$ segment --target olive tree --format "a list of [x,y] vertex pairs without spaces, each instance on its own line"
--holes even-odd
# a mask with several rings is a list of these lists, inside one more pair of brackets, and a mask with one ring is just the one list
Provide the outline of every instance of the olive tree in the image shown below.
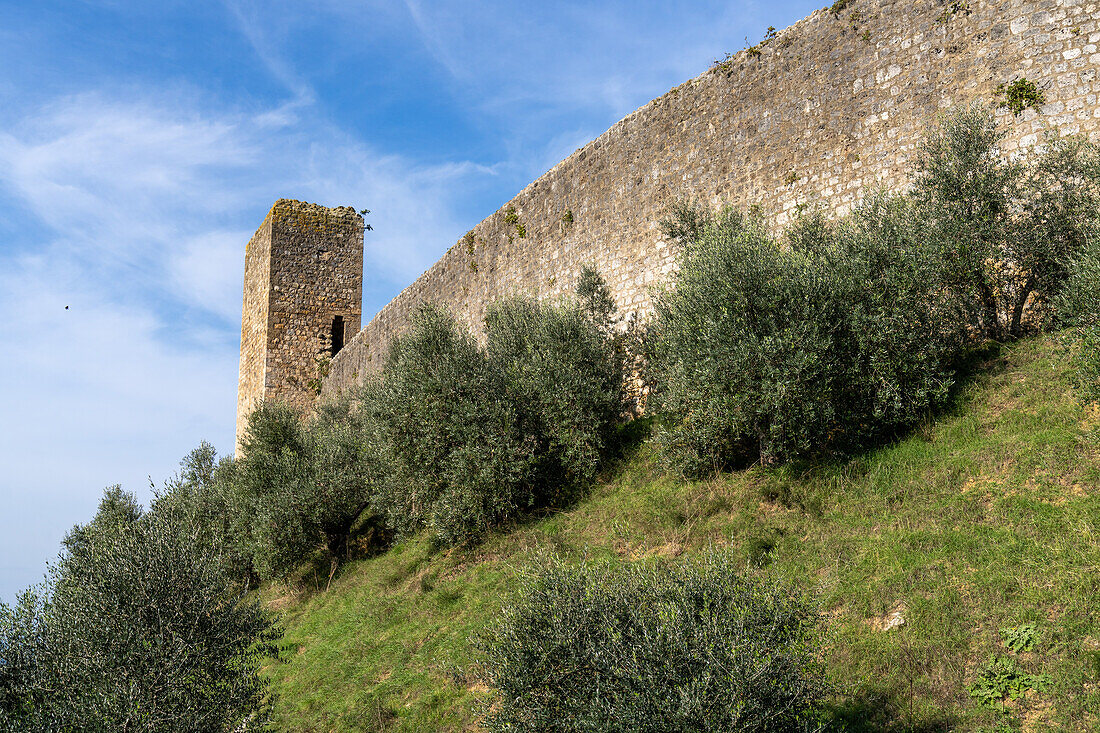
[[832,223],[819,214],[800,218],[781,242],[770,235],[761,220],[733,211],[682,214],[667,230],[685,237],[681,266],[670,287],[658,293],[649,367],[657,386],[655,403],[661,418],[654,435],[666,459],[688,475],[758,460],[764,463],[843,454],[869,446],[918,419],[945,398],[952,382],[952,360],[960,336],[951,300],[940,295],[938,259],[926,245],[926,231],[906,199],[874,194],[847,220]]
[[481,676],[492,692],[484,725],[488,731],[546,733],[664,733],[668,731],[736,731],[757,733],[821,730],[822,703],[827,690],[821,660],[820,619],[812,604],[797,589],[776,580],[742,575],[729,555],[712,551],[699,558],[672,565],[651,562],[619,568],[608,565],[569,566],[549,559],[526,576],[511,599],[475,641]]
[[467,542],[535,503],[529,485],[536,460],[536,444],[524,441],[517,430],[518,412],[476,341],[446,311],[427,305],[415,313],[412,328],[392,342],[376,394],[390,473],[376,494],[377,506],[399,537],[427,528],[442,545]]
[[108,492],[95,519],[72,533],[66,543],[68,549],[51,569],[43,587],[24,594],[16,607],[0,606],[0,721],[10,730],[151,731],[255,731],[265,727],[270,702],[266,683],[259,675],[259,661],[279,637],[277,626],[255,600],[244,598],[242,586],[226,573],[215,548],[167,508],[148,512],[130,511],[137,506],[132,497],[115,489]]
[[352,530],[369,512],[374,484],[382,480],[382,466],[377,454],[364,442],[370,435],[363,422],[369,413],[360,410],[350,397],[322,405],[308,421],[290,407],[276,402],[266,402],[252,412],[231,477],[235,518],[233,529],[243,540],[260,578],[286,577],[319,550],[329,559],[331,575],[348,556]]
[[945,284],[968,315],[968,321],[977,334],[996,340],[1020,337],[1028,327],[1025,318],[1028,308],[1040,310],[1057,294],[1068,276],[1068,263],[1081,252],[1100,212],[1100,157],[1095,146],[1079,139],[1049,139],[1028,154],[1026,161],[1006,159],[1001,147],[1007,133],[988,109],[974,105],[946,114],[922,146],[914,181],[914,196],[921,205],[921,215],[935,230],[928,242],[940,255]]

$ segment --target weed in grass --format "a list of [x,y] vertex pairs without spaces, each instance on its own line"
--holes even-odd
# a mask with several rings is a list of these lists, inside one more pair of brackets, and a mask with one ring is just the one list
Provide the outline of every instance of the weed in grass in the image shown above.
[[1095,681],[1100,682],[1100,651],[1091,651],[1086,654],[1086,668],[1087,672]]
[[1002,639],[1006,647],[1012,651],[1017,652],[1028,652],[1033,650],[1039,639],[1039,634],[1034,624],[1025,624],[1020,626],[1010,627],[1005,627],[1000,629]]
[[749,537],[745,545],[749,564],[756,568],[762,568],[771,564],[782,535],[780,531],[773,528],[762,528],[759,533]]
[[1043,691],[1052,681],[1048,675],[1027,673],[1019,667],[1013,658],[992,655],[978,672],[976,678],[968,687],[969,694],[983,705],[1004,710],[1005,700],[1018,700],[1029,690]]

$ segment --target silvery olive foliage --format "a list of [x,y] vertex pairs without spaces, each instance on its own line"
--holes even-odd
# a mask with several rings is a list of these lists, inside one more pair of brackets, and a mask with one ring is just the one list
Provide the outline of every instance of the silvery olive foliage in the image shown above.
[[974,104],[946,114],[921,147],[914,179],[913,200],[918,204],[921,220],[930,227],[927,243],[942,261],[943,283],[965,314],[971,330],[987,338],[1000,341],[1025,335],[1048,315],[1047,306],[1067,281],[1069,263],[1083,251],[1100,217],[1100,150],[1081,138],[1050,138],[1030,152],[1024,161],[1007,159],[1000,147],[1007,133],[990,110]]
[[332,571],[349,556],[349,540],[357,524],[371,521],[371,498],[375,485],[384,480],[383,465],[376,448],[370,444],[369,412],[359,409],[350,397],[321,405],[307,421],[286,405],[265,402],[251,414],[241,449],[226,478],[231,487],[233,520],[231,529],[261,580],[287,576],[320,550],[327,557]]
[[657,296],[657,316],[650,339],[650,375],[657,388],[655,403],[663,418],[655,435],[671,465],[691,475],[757,459],[763,463],[843,455],[877,443],[921,419],[947,398],[960,348],[976,339],[1013,339],[1051,320],[1060,294],[1085,260],[1100,223],[1100,152],[1081,139],[1048,139],[1021,163],[1004,158],[999,147],[1005,135],[989,110],[973,105],[946,115],[922,146],[911,194],[872,194],[849,216],[832,223],[816,213],[800,217],[780,239],[771,236],[759,218],[728,210],[715,213],[681,203],[665,223],[665,232],[685,245],[681,267],[671,286]]
[[560,506],[572,498],[571,493],[593,480],[623,411],[621,355],[616,350],[615,336],[610,330],[606,288],[583,302],[594,307],[592,311],[575,302],[549,306],[527,299],[509,299],[494,304],[486,318],[487,347],[486,354],[490,367],[502,382],[504,392],[517,409],[519,435],[535,446],[532,480],[537,505]]
[[446,311],[428,306],[416,313],[411,329],[392,342],[381,380],[365,399],[376,399],[389,469],[386,482],[376,492],[376,506],[399,537],[427,528],[441,544],[455,544],[474,538],[519,511],[531,507],[534,499],[530,484],[536,458],[534,441],[525,441],[516,428],[520,416],[475,340]]
[[473,541],[489,530],[529,510],[562,505],[594,477],[623,410],[621,344],[610,321],[613,304],[605,286],[594,273],[584,275],[584,293],[575,300],[549,304],[514,298],[493,305],[486,319],[486,346],[481,346],[449,313],[430,305],[419,310],[409,331],[394,340],[380,374],[367,375],[361,388],[336,401],[321,405],[307,421],[286,405],[265,402],[251,414],[238,459],[216,465],[199,504],[224,507],[224,518],[211,517],[236,557],[259,579],[286,577],[321,551],[335,566],[348,557],[352,533],[382,538],[406,536],[426,528],[443,546]]
[[692,475],[757,460],[765,463],[842,454],[866,446],[920,417],[946,397],[952,382],[951,359],[960,337],[950,300],[937,291],[938,263],[926,246],[909,200],[877,194],[846,220],[832,223],[816,213],[801,218],[780,241],[768,235],[761,220],[729,209],[715,214],[682,209],[666,229],[682,239],[685,256],[672,286],[658,294],[650,357],[658,410],[662,417],[654,436],[671,465]]
[[374,503],[395,533],[405,535],[427,527],[440,544],[466,543],[526,511],[564,504],[595,475],[623,409],[621,361],[610,325],[609,294],[588,276],[589,290],[578,302],[540,303],[528,299],[510,298],[493,305],[486,318],[486,344],[483,348],[446,312],[430,305],[417,312],[411,330],[394,340],[380,378],[369,383],[360,398],[374,418],[375,434],[389,465],[386,483],[380,484]]
[[243,585],[227,574],[217,551],[196,528],[166,505],[143,513],[132,498],[116,487],[107,491],[98,514],[89,524],[76,528],[66,540],[67,549],[51,568],[43,586],[24,592],[15,607],[0,605],[0,729],[18,731],[244,731],[265,729],[270,701],[266,684],[259,674],[259,663],[280,636],[276,625],[254,599],[245,599]]
[[694,559],[673,565],[650,562],[622,567],[599,564],[568,565],[548,559],[524,580],[516,595],[475,641],[482,680],[492,689],[484,725],[487,730],[502,733],[665,733],[669,731],[787,732],[821,730],[821,704],[827,691],[822,661],[819,617],[812,604],[785,582],[740,574],[728,554],[712,551]]
[[254,584],[257,578],[253,569],[251,553],[247,544],[248,532],[243,532],[235,485],[233,481],[235,465],[232,457],[223,457],[219,459],[213,446],[204,441],[181,461],[179,474],[167,480],[163,489],[156,491],[151,510],[159,512],[169,512],[206,544],[214,548],[223,567],[230,576],[244,583]]
[[1084,399],[1092,401],[1100,400],[1100,231],[1093,231],[1089,244],[1080,255],[1070,263],[1066,286],[1055,301],[1057,324],[1066,328],[1065,337],[1071,347],[1076,367],[1076,381],[1081,395]]

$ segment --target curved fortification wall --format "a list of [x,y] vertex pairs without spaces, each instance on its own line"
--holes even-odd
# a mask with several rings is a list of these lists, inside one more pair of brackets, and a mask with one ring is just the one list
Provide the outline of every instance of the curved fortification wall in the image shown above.
[[510,293],[552,297],[571,291],[583,264],[594,265],[608,282],[623,313],[651,314],[651,288],[675,267],[676,248],[663,238],[657,223],[669,202],[686,197],[708,204],[759,205],[778,228],[790,220],[799,206],[815,204],[842,215],[871,187],[903,188],[914,149],[940,110],[975,99],[993,100],[999,84],[1025,78],[1039,85],[1047,104],[1015,117],[1003,110],[1002,121],[1010,131],[1007,152],[1035,143],[1046,129],[1100,139],[1100,109],[1097,105],[1100,29],[1100,3],[1082,0],[850,0],[816,12],[757,47],[743,51],[637,110],[534,182],[449,249],[443,257],[385,307],[334,359],[323,392],[341,392],[380,364],[390,339],[403,330],[417,305],[430,300],[446,306],[477,331],[489,303]]

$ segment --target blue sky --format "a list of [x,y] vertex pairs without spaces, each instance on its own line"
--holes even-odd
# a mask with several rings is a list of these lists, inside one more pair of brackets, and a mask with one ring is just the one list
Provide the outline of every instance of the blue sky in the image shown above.
[[800,0],[655,3],[396,1],[265,2],[0,0],[0,464],[0,600],[11,602],[18,590],[39,580],[68,528],[91,517],[104,487],[118,482],[147,501],[150,481],[160,484],[201,439],[231,451],[234,421],[244,245],[275,200],[282,197],[372,209],[365,250],[364,321],[378,310],[466,231],[550,167],[642,104],[705,70],[712,60],[760,39],[767,26],[786,27],[822,4]]

